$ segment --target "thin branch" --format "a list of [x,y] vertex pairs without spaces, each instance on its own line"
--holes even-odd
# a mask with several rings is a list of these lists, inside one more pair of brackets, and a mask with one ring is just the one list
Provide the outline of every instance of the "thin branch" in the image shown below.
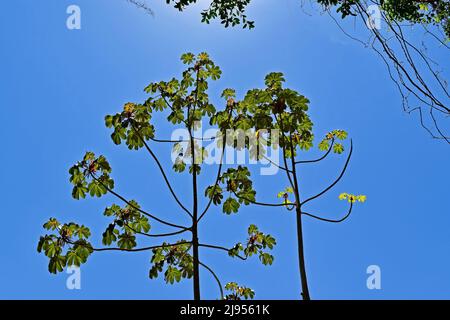
[[343,218],[335,220],[336,219],[329,219],[317,216],[303,211],[302,214],[318,220],[328,222],[335,223],[339,223],[345,221],[350,215],[352,211],[353,203],[350,203],[350,205],[349,209],[347,213]]
[[232,191],[234,195],[238,198],[256,205],[273,207],[290,206],[295,206],[295,204],[293,203],[281,203],[283,204],[267,203],[259,202],[237,195],[236,192]]
[[139,132],[133,124],[132,126],[134,130],[143,143],[146,149],[149,153],[156,163],[169,189],[175,200],[182,209],[191,217],[192,217],[192,215],[190,211],[184,206],[178,198],[173,189],[162,166],[159,160],[148,145]]
[[[153,141],[163,143],[175,143],[190,142],[190,140],[173,140],[165,139],[149,138]],[[204,138],[197,137],[193,137],[194,140],[201,141],[212,141],[216,139],[216,137]]]
[[350,140],[351,142],[350,151],[344,166],[340,174],[336,180],[329,186],[323,190],[323,191],[316,195],[307,199],[300,203],[300,206],[302,206],[310,201],[319,197],[325,193],[333,187],[340,181],[344,174],[346,170],[350,160],[353,150],[353,145],[352,140]]
[[[114,248],[96,248],[90,247],[92,250],[97,252],[104,251],[116,251],[135,252],[146,251],[154,249],[168,247],[177,246],[183,244],[192,243],[189,241],[183,241],[173,244],[167,244],[137,248],[130,249]],[[65,241],[68,243],[74,245],[81,245],[87,247],[86,245],[70,241]]]
[[295,164],[308,163],[312,163],[319,162],[327,157],[330,153],[332,149],[335,139],[333,138],[331,142],[330,146],[326,153],[321,157],[317,159],[313,160],[304,160],[296,161]]
[[91,174],[91,177],[101,184],[108,192],[115,196],[128,205],[134,209],[151,218],[161,223],[169,226],[178,228],[183,229],[187,229],[186,227],[169,222],[159,218],[135,206],[129,201],[111,189],[96,177],[95,175]]
[[222,285],[219,278],[218,277],[212,269],[200,261],[199,260],[199,264],[204,267],[204,268],[210,272],[215,279],[219,287],[221,298],[223,301],[224,299],[224,294]]
[[292,172],[291,170],[285,167],[283,167],[278,164],[274,162],[270,159],[264,155],[262,155],[263,158],[267,160],[272,164],[279,168],[280,169],[284,171]]
[[162,237],[171,236],[183,233],[187,231],[191,230],[191,228],[186,228],[182,230],[168,233],[154,234],[150,234],[142,232],[140,232],[131,227],[129,224],[125,223],[126,226],[135,233],[138,234],[148,237],[152,237],[153,238],[158,237]]
[[[219,246],[214,245],[204,244],[199,243],[199,247],[204,247],[214,249],[225,251],[228,253],[232,250],[225,247]],[[242,260],[246,261],[248,257],[247,256],[243,257],[239,255],[234,255],[237,257]]]
[[[283,141],[283,147],[282,145],[283,155],[283,159],[285,167],[285,168],[289,169],[289,167],[287,163],[286,154],[286,150],[285,141]],[[281,117],[279,122],[278,119],[275,114],[275,119],[279,127],[281,132],[284,139],[285,140],[287,139],[285,135],[283,129],[283,125]],[[290,173],[291,171],[290,169],[289,171],[285,171],[288,179],[292,188],[294,189],[294,184]],[[292,168],[292,172],[293,170],[295,168]],[[292,144],[292,139],[291,142]]]
[[[220,162],[213,189],[212,194],[214,194],[217,187],[218,186],[221,173],[223,165],[223,159],[225,151],[226,145],[226,135],[222,133],[222,142],[223,146],[222,147],[222,151],[221,155]],[[213,199],[213,197],[211,197],[207,205],[199,217],[197,221],[198,222],[202,219],[209,209],[212,203]],[[233,109],[231,109],[229,114],[228,121],[230,121],[232,114]]]

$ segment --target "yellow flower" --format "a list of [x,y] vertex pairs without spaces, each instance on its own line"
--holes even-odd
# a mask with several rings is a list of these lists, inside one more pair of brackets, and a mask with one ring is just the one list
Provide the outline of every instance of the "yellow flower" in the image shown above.
[[348,194],[346,193],[341,193],[339,196],[339,200],[343,200],[347,199]]
[[364,203],[366,201],[367,197],[368,196],[363,195],[359,195],[358,197],[358,201],[362,203]]
[[342,193],[339,195],[339,199],[342,200],[348,200],[349,203],[354,203],[357,201],[362,203],[366,201],[367,197],[364,195],[355,195],[346,193]]

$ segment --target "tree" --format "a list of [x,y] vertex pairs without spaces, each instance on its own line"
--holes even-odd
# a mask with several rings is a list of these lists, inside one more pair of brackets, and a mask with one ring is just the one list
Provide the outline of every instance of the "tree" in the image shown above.
[[[319,198],[330,190],[340,181],[347,169],[353,150],[353,145],[350,141],[350,150],[342,170],[338,176],[331,184],[315,195],[304,199],[300,195],[306,194],[301,188],[297,166],[321,162],[332,152],[339,154],[344,152],[343,140],[347,139],[347,132],[340,130],[334,130],[328,133],[318,145],[319,149],[326,153],[316,160],[302,160],[298,159],[301,152],[309,150],[313,145],[313,124],[307,113],[309,103],[308,99],[294,90],[283,88],[284,78],[282,73],[270,73],[265,77],[265,89],[255,89],[248,91],[244,99],[238,103],[233,111],[233,122],[227,121],[227,113],[223,110],[213,117],[213,123],[217,123],[221,130],[232,129],[239,134],[239,130],[253,132],[253,140],[251,133],[246,134],[249,138],[244,145],[239,145],[227,139],[227,143],[238,148],[247,148],[252,158],[270,160],[266,157],[265,144],[275,148],[281,148],[283,164],[271,162],[285,173],[288,187],[277,195],[282,200],[277,203],[269,203],[256,200],[256,191],[250,178],[250,173],[247,167],[230,168],[220,176],[221,187],[210,186],[206,192],[216,205],[222,204],[222,211],[226,213],[237,212],[242,204],[284,208],[295,213],[296,220],[299,270],[301,281],[302,295],[305,300],[310,300],[305,262],[302,223],[303,216],[331,223],[339,223],[344,221],[350,216],[355,202],[362,202],[366,201],[366,196],[343,193],[339,196],[339,200],[347,200],[349,204],[347,212],[341,219],[331,219],[307,212],[304,207],[311,201]],[[232,90],[228,90],[229,99],[234,99],[236,93]],[[230,196],[222,203],[223,196],[226,191]]]
[[[422,23],[438,25],[444,30],[446,36],[450,38],[450,23],[449,19],[450,13],[450,2],[443,0],[412,0],[381,0],[378,2],[374,1],[374,4],[379,4],[389,17],[398,21],[407,21],[415,23]],[[254,28],[254,21],[249,21],[245,13],[247,7],[251,2],[251,0],[211,0],[209,7],[202,12],[202,22],[208,23],[212,20],[218,18],[225,27],[242,24],[244,28]],[[316,0],[318,4],[322,5],[325,7],[336,6],[338,12],[340,12],[344,18],[350,15],[358,15],[355,11],[357,6],[366,2],[361,0]],[[166,0],[166,4],[173,4],[176,9],[182,11],[188,6],[197,2],[197,0]]]
[[[205,149],[196,142],[203,139],[195,136],[195,130],[202,119],[212,118],[217,112],[208,95],[208,81],[220,79],[221,71],[205,52],[195,56],[189,52],[180,57],[187,67],[181,78],[151,83],[144,90],[151,96],[142,104],[126,103],[120,113],[105,116],[105,125],[113,130],[111,137],[113,142],[118,145],[124,142],[130,150],[146,150],[158,167],[175,203],[191,222],[189,226],[174,223],[141,208],[137,201],[130,200],[116,191],[115,182],[111,175],[111,166],[104,156],[97,156],[92,152],[87,152],[82,159],[69,169],[70,182],[73,186],[72,197],[78,200],[87,196],[100,197],[109,194],[121,201],[124,205],[113,204],[105,209],[104,214],[112,220],[102,235],[102,243],[104,247],[94,247],[89,240],[91,233],[89,228],[74,222],[61,223],[55,218],[51,218],[42,226],[51,233],[40,237],[37,250],[44,253],[49,259],[48,269],[50,273],[62,272],[65,266],[79,266],[86,262],[93,252],[108,251],[130,252],[147,251],[152,253],[149,277],[154,279],[162,272],[166,282],[172,284],[186,278],[193,278],[194,300],[200,300],[200,266],[210,272],[219,285],[221,298],[237,299],[253,297],[254,293],[251,289],[240,286],[233,282],[224,286],[230,293],[225,296],[220,280],[213,270],[200,259],[199,249],[204,248],[225,251],[231,256],[244,260],[256,254],[264,265],[271,265],[274,257],[268,253],[277,242],[271,235],[262,233],[255,224],[248,227],[248,240],[229,248],[199,242],[199,224],[209,209],[213,200],[211,199],[202,211],[199,207],[198,180],[206,156]],[[152,145],[156,143],[167,143],[173,145],[173,149],[178,155],[172,168],[174,172],[184,172],[189,164],[188,171],[191,178],[191,190],[193,198],[193,207],[189,210],[181,201]],[[187,140],[168,140],[156,138],[156,129],[151,119],[155,112],[168,112],[167,119],[172,125],[184,127],[188,134]],[[188,240],[181,238],[176,241],[164,242],[147,246],[137,246],[138,238],[165,238],[182,235],[189,232],[192,237]],[[160,224],[172,229],[170,233],[150,233],[151,226],[150,222]],[[222,153],[214,185],[217,185],[222,170],[224,142]],[[231,115],[236,105],[228,102],[225,112],[231,122]],[[187,149],[180,150],[180,143],[187,143]],[[225,135],[218,134],[218,141],[225,139]]]
[[[450,96],[447,86],[447,82],[437,60],[430,55],[429,47],[437,46],[437,50],[449,50],[448,42],[450,38],[450,2],[446,0],[333,0],[314,0],[334,21],[346,36],[360,43],[365,47],[373,49],[386,65],[390,77],[401,95],[403,110],[408,113],[417,113],[420,125],[429,133],[432,138],[442,140],[450,144],[450,136],[448,124],[448,117],[450,113],[450,107],[448,103]],[[202,22],[208,23],[212,20],[217,19],[226,27],[240,25],[251,30],[255,25],[254,21],[247,19],[246,10],[252,0],[210,0],[209,7],[202,12]],[[343,20],[352,17],[367,29],[369,35],[368,40],[363,40],[350,33],[331,13],[330,8],[335,8]],[[173,4],[175,8],[181,11],[199,1],[195,0],[166,0],[166,4]],[[417,24],[423,28],[424,34],[421,39],[415,39],[418,32],[408,28]],[[382,28],[377,26],[373,19],[377,19],[387,26]]]

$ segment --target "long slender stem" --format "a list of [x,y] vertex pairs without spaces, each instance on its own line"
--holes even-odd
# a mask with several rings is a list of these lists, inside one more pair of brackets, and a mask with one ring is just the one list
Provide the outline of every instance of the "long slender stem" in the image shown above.
[[315,199],[319,197],[324,194],[336,185],[342,178],[344,174],[345,173],[351,158],[353,150],[353,144],[351,139],[350,142],[350,150],[344,166],[339,175],[335,180],[333,180],[335,181],[322,191],[314,196],[310,197],[299,204],[302,206],[310,201]]
[[182,209],[191,217],[192,217],[192,215],[186,207],[181,203],[172,187],[171,183],[170,183],[162,165],[158,158],[154,153],[145,140],[140,134],[139,132],[133,124],[133,129],[136,133],[144,145],[144,146],[156,163],[164,179],[166,184],[175,200]]
[[164,233],[156,234],[151,234],[143,232],[140,232],[131,227],[128,223],[125,223],[126,227],[133,231],[134,233],[148,237],[156,238],[157,237],[163,237],[177,235],[186,232],[190,230],[190,228],[188,228],[181,230],[173,232]]
[[[96,248],[90,247],[93,251],[99,252],[104,251],[118,251],[131,252],[135,252],[146,251],[158,248],[170,247],[191,243],[188,241],[179,241],[181,242],[170,244],[165,244],[152,246],[137,248],[128,249],[113,247]],[[77,244],[78,243],[68,240],[66,240],[66,242],[73,245]],[[82,245],[84,244],[79,244]]]
[[224,294],[222,285],[219,278],[218,277],[214,271],[209,267],[205,264],[201,262],[198,263],[210,272],[215,279],[219,287],[220,292],[221,300],[224,300]]
[[294,162],[297,164],[303,163],[301,164],[310,163],[314,163],[319,162],[327,157],[330,153],[333,147],[335,139],[333,138],[331,141],[330,145],[327,151],[324,155],[319,158],[312,160],[302,160]]
[[[188,107],[188,130],[190,138],[190,142],[192,162],[192,182],[193,192],[192,229],[193,262],[193,280],[194,300],[198,301],[201,299],[200,288],[200,281],[199,258],[199,251],[198,228],[198,202],[197,169],[194,140],[192,132],[192,122],[190,118],[190,107]],[[196,80],[196,84],[194,104],[194,110],[195,112],[195,107],[198,102],[198,93],[199,77],[199,73],[197,70]]]
[[337,219],[331,219],[325,218],[312,214],[303,211],[302,214],[318,220],[326,222],[335,223],[339,223],[345,221],[350,215],[352,211],[353,203],[350,203],[350,205],[349,209],[347,213],[343,218]]
[[[228,253],[229,253],[231,249],[225,247],[214,245],[200,243],[199,246],[199,247],[203,247],[207,248],[216,249],[220,250],[225,251]],[[233,255],[236,257],[242,260],[247,260],[248,256],[243,257],[239,255]]]
[[296,215],[297,235],[299,268],[301,280],[302,292],[301,294],[304,300],[310,300],[309,288],[308,287],[306,270],[304,252],[303,234],[302,225],[302,215],[300,203],[299,187],[297,177],[294,149],[292,143],[292,137],[291,135],[290,151],[290,155],[292,167],[293,176],[294,192],[296,200]]
[[187,228],[183,226],[172,223],[159,218],[135,206],[129,201],[125,198],[111,189],[100,180],[94,175],[90,174],[92,178],[98,182],[110,193],[134,209],[151,218],[163,224],[173,227],[186,230]]

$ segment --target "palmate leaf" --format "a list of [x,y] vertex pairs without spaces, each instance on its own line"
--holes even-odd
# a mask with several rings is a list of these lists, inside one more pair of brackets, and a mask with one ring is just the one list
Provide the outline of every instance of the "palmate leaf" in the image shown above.
[[105,194],[107,193],[107,189],[98,181],[94,180],[88,185],[88,189],[90,196],[95,196],[100,197]]
[[172,266],[169,266],[166,271],[165,274],[165,279],[166,283],[174,284],[175,280],[177,282],[180,282],[182,277],[182,272],[178,269]]
[[63,271],[65,266],[66,266],[66,261],[67,261],[65,256],[58,256],[60,255],[50,258],[48,266],[48,271],[51,273],[56,274],[57,272],[61,272]]
[[119,248],[129,250],[129,249],[133,249],[137,245],[136,241],[136,237],[134,235],[126,234],[127,233],[119,235],[119,239],[117,243],[119,247]]
[[228,300],[241,300],[242,298],[247,299],[253,299],[255,295],[254,291],[248,287],[240,286],[236,283],[234,282],[230,282],[225,285],[225,290],[229,291],[232,293],[226,295],[225,299]]
[[223,193],[222,195],[223,190],[222,189],[219,185],[214,185],[216,186],[209,186],[205,191],[205,196],[207,196],[210,200],[212,197],[212,201],[214,205],[216,205],[220,204],[223,198]]
[[185,171],[186,167],[186,163],[179,157],[178,156],[173,165],[173,170],[176,172],[180,173]]
[[149,222],[147,218],[143,216],[139,216],[141,217],[135,219],[131,224],[133,231],[138,232],[146,232],[146,233],[150,231],[150,226]]
[[61,247],[60,246],[57,242],[53,241],[49,241],[45,244],[44,244],[42,248],[43,248],[46,256],[50,258],[53,258],[59,255],[61,251]]
[[325,139],[320,142],[318,146],[319,150],[324,151],[328,150],[330,145],[329,140]]
[[72,265],[79,266],[86,261],[81,257],[81,255],[80,257],[76,251],[69,251],[66,256],[68,266],[74,266]]
[[89,238],[91,234],[90,229],[82,225],[83,226],[78,227],[76,231],[75,232],[79,239],[85,239]]
[[43,227],[48,230],[56,230],[60,225],[60,224],[56,218],[50,218],[49,221],[44,224]]
[[102,243],[105,245],[111,245],[112,243],[117,241],[117,238],[120,232],[115,228],[115,224],[111,223],[108,227],[103,233],[102,236]]
[[193,63],[195,57],[193,53],[183,53],[181,57],[181,61],[185,64],[192,64],[192,61]]
[[227,214],[236,213],[237,213],[240,206],[239,202],[233,198],[231,197],[229,197],[223,204],[223,212]]
[[263,265],[272,265],[274,258],[273,256],[268,253],[261,253],[259,256],[259,258]]
[[86,196],[86,194],[89,190],[86,186],[85,184],[79,184],[74,186],[72,192],[72,196],[73,198],[78,200],[81,198],[83,198],[83,200]]

